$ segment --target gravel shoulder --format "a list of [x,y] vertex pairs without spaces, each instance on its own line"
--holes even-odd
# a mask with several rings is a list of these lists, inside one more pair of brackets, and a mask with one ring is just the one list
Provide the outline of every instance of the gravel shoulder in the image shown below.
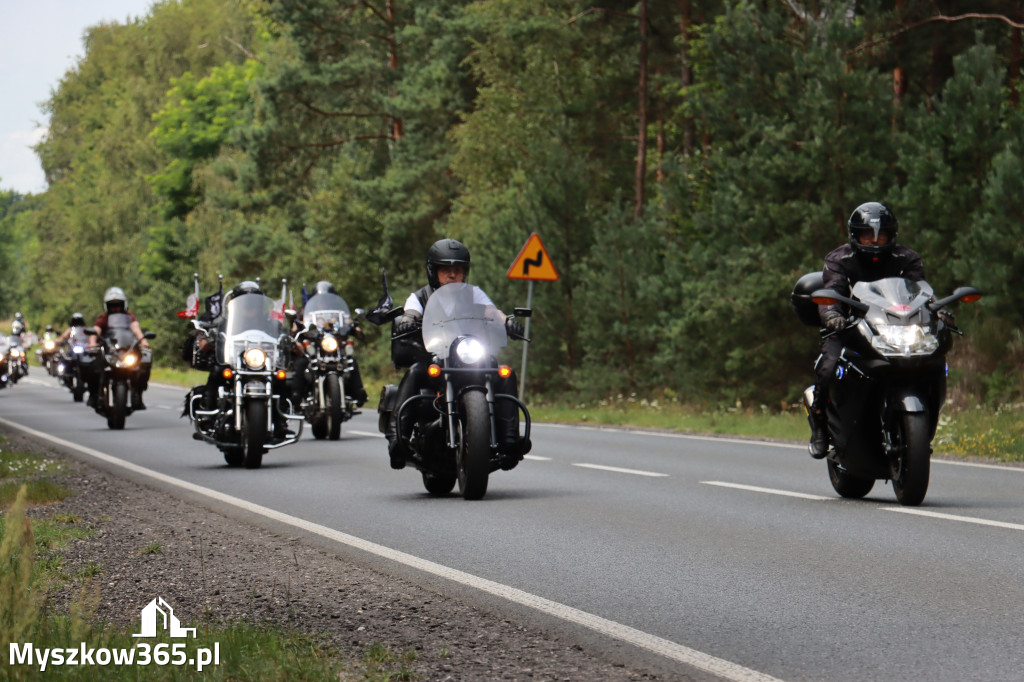
[[[409,665],[417,680],[645,680],[690,679],[631,658],[629,653],[596,637],[571,637],[511,611],[452,597],[426,581],[422,583],[359,564],[314,543],[225,516],[215,510],[103,471],[13,430],[2,430],[8,449],[32,452],[67,462],[68,473],[59,482],[76,493],[60,503],[34,509],[31,515],[72,514],[96,530],[92,537],[77,541],[63,551],[67,575],[77,575],[88,566],[99,566],[100,599],[95,618],[137,631],[142,607],[162,595],[183,622],[243,620],[258,623],[267,622],[316,636],[335,647],[343,657],[358,663],[368,647],[385,645],[397,654],[415,650],[415,658]],[[66,609],[79,587],[71,582],[50,600],[58,610]]]

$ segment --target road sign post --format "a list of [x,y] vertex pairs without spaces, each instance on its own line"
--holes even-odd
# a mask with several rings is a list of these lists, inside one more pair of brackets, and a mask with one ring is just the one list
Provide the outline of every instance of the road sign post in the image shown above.
[[[532,309],[532,301],[535,281],[556,281],[559,277],[543,244],[537,234],[533,232],[506,273],[508,278],[529,281],[528,289],[527,308]],[[525,400],[525,387],[527,371],[528,344],[524,342],[520,378],[519,395],[521,400]],[[531,318],[527,317],[524,327],[525,336],[529,338]]]

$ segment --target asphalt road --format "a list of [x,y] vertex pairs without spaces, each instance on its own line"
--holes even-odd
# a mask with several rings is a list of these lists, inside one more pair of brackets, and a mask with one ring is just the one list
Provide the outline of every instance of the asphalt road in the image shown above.
[[0,393],[0,418],[251,503],[555,603],[568,609],[738,667],[715,669],[732,679],[757,679],[758,674],[788,680],[1012,680],[1024,678],[1024,469],[933,462],[931,486],[923,507],[904,510],[896,502],[890,486],[880,482],[864,501],[841,500],[830,488],[824,463],[810,460],[803,446],[535,424],[533,452],[515,471],[494,473],[484,501],[428,497],[415,470],[391,471],[372,410],[343,425],[341,441],[315,441],[307,429],[301,443],[267,453],[261,470],[228,469],[216,448],[191,439],[188,421],[179,417],[184,390],[153,385],[147,395],[149,410],[129,416],[125,431],[109,432],[104,419],[71,400],[71,394],[34,368],[32,377]]

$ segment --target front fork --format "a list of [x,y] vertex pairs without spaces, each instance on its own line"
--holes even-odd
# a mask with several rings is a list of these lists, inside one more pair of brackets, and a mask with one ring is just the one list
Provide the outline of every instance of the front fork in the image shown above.
[[[451,380],[446,380],[446,394],[449,448],[454,450],[458,445],[455,435],[458,416],[455,393]],[[490,448],[493,450],[497,449],[496,435],[495,395],[493,391],[491,380],[488,376],[485,380],[485,392],[488,408],[490,427]]]

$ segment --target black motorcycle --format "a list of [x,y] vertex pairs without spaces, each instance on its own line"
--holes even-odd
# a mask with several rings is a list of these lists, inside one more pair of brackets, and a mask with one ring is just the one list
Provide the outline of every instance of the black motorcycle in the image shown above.
[[5,388],[12,382],[11,375],[10,356],[10,342],[9,337],[0,334],[0,389]]
[[13,334],[7,338],[8,348],[6,355],[8,368],[8,378],[11,383],[17,383],[20,378],[28,375],[28,367],[27,354],[24,341],[20,335]]
[[46,368],[47,373],[54,377],[58,376],[56,359],[58,354],[57,341],[58,336],[55,332],[45,332],[41,340],[41,347],[36,349],[35,353],[40,365]]
[[74,402],[82,402],[85,393],[89,385],[89,378],[99,371],[102,361],[100,357],[101,348],[89,346],[89,335],[83,327],[75,327],[68,341],[59,348],[54,362],[58,379],[72,392]]
[[[262,294],[250,293],[230,299],[223,316],[211,325],[194,321],[199,333],[215,344],[214,366],[210,369],[217,372],[221,380],[216,386],[217,395],[207,397],[208,406],[204,408],[205,386],[197,386],[186,396],[186,410],[195,430],[194,438],[213,444],[221,450],[228,465],[255,469],[261,466],[264,452],[297,442],[301,435],[303,415],[294,413],[286,388],[287,362],[293,343],[282,322],[271,314],[276,302]],[[286,424],[289,419],[300,424],[295,434],[274,426]]]
[[[493,384],[498,377],[508,378],[512,368],[497,363],[495,353],[508,342],[506,328],[495,309],[474,302],[473,286],[453,282],[436,290],[427,301],[422,320],[422,329],[411,332],[422,335],[423,346],[434,358],[428,369],[429,385],[400,405],[395,405],[398,386],[385,386],[379,406],[379,429],[384,433],[393,411],[397,410],[399,434],[408,433],[409,461],[421,474],[426,491],[437,496],[451,493],[457,481],[464,500],[483,499],[491,472],[515,467],[521,458],[502,454],[499,449],[495,407],[499,401],[512,401],[524,416],[524,438],[529,439],[531,423],[527,407],[514,395],[494,393]],[[528,317],[530,310],[516,308],[515,316]],[[413,420],[412,429],[403,428],[407,420]]]
[[[98,357],[100,377],[95,409],[97,413],[106,417],[108,426],[112,430],[124,429],[126,418],[134,411],[129,398],[132,386],[136,383],[144,361],[144,357],[149,351],[141,346],[141,340],[136,338],[131,328],[131,317],[123,313],[108,314],[108,328],[98,339],[100,350]],[[146,340],[155,338],[155,332],[147,331],[142,335]]]
[[307,372],[309,392],[300,406],[315,438],[336,440],[340,438],[341,424],[358,413],[353,391],[349,388],[355,368],[353,332],[354,321],[347,303],[341,296],[331,293],[318,293],[305,303],[302,320],[304,327],[296,336],[308,358]]
[[[898,501],[905,506],[921,505],[929,485],[931,446],[946,393],[947,364],[944,357],[952,344],[952,335],[963,333],[937,313],[955,301],[974,302],[982,296],[975,287],[958,287],[951,296],[935,301],[932,287],[927,282],[892,278],[854,284],[849,297],[822,288],[821,272],[803,276],[793,293],[793,302],[803,323],[819,327],[817,306],[844,302],[852,314],[838,338],[844,343],[830,387],[826,409],[831,444],[826,456],[831,485],[844,498],[862,498],[870,492],[876,480],[891,480]],[[804,392],[805,407],[809,412],[813,397],[813,387]]]

